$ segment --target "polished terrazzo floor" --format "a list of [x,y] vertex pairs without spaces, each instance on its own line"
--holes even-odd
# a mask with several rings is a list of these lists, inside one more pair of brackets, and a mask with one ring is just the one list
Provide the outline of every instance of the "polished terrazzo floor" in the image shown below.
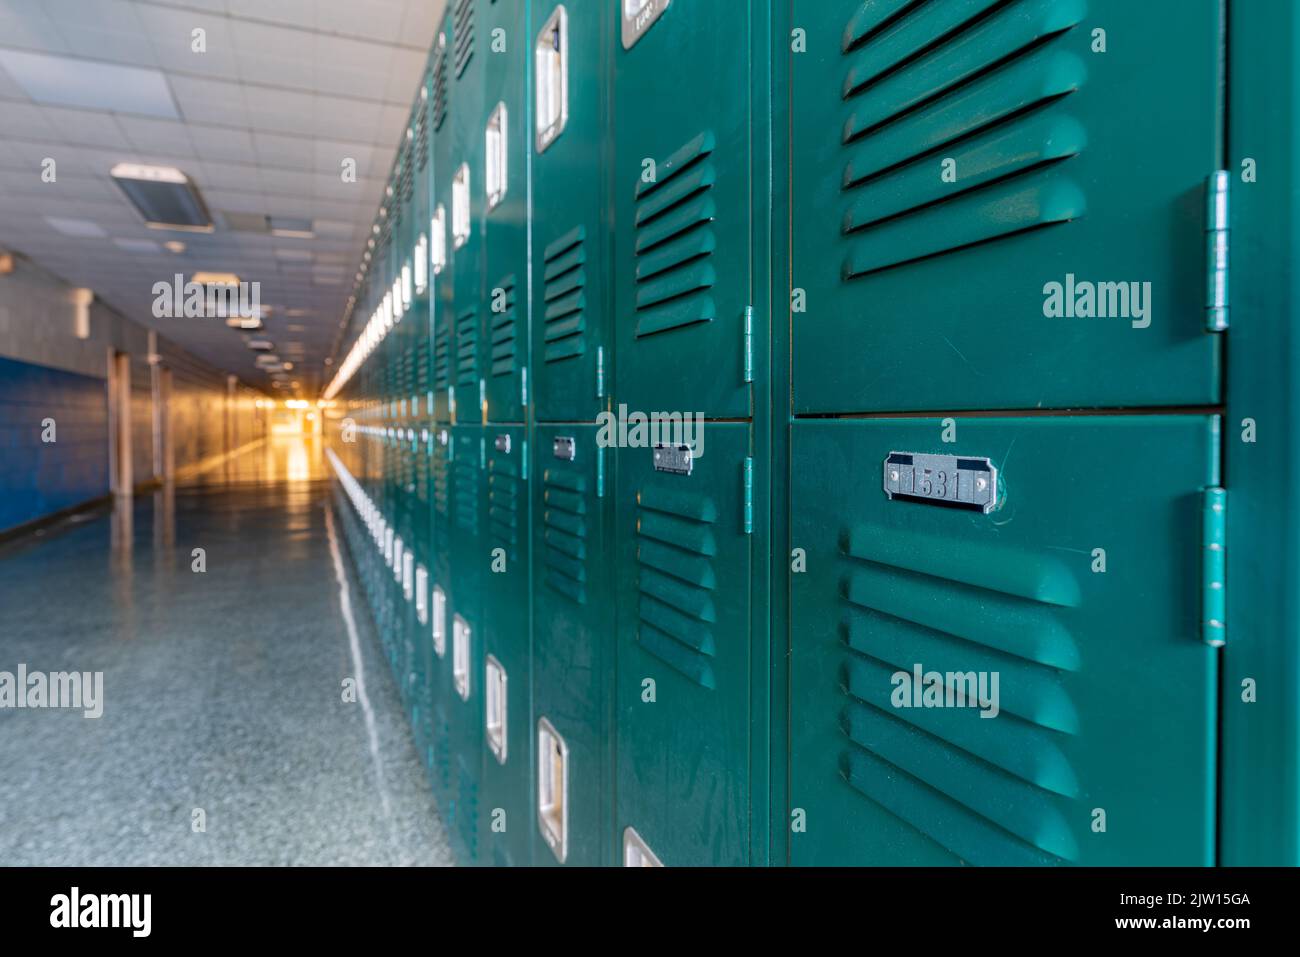
[[[335,518],[327,517],[328,485],[318,445],[300,438],[274,438],[170,492],[137,497],[130,507],[92,513],[0,547],[0,670],[104,672],[104,710],[97,721],[74,711],[0,708],[0,865],[148,865],[447,864],[451,855],[395,687],[368,617],[358,613],[355,642],[342,618],[331,538],[335,539],[355,607],[363,607]],[[343,702],[342,681],[360,676],[367,704]],[[192,549],[205,549],[206,572],[192,572]],[[205,830],[195,830],[196,808],[203,811]]]

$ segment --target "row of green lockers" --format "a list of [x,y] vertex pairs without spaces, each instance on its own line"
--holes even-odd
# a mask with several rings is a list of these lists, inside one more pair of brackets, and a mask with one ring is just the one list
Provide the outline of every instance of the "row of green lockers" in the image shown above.
[[[1222,690],[1223,521],[1220,469],[1226,278],[1212,268],[1226,222],[1221,6],[1213,0],[855,0],[740,3],[450,0],[362,267],[333,412],[331,443],[349,500],[349,540],[459,858],[466,863],[1207,864],[1222,858],[1220,741],[1241,705]],[[701,414],[707,421],[697,453],[597,441],[601,413]],[[997,707],[930,707],[918,687],[927,672],[997,680]],[[890,464],[947,455],[953,483],[899,489]],[[972,498],[973,468],[996,478],[987,509]],[[916,699],[897,697],[900,678],[918,670]]]

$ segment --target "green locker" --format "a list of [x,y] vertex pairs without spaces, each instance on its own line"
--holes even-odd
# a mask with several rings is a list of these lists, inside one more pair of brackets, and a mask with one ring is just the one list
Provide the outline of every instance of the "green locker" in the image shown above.
[[674,3],[629,0],[619,6],[621,42],[613,57],[613,243],[614,309],[618,355],[614,398],[634,410],[692,412],[718,418],[750,415],[749,358],[753,274],[750,117],[750,28],[768,4]]
[[738,865],[748,863],[751,786],[749,756],[751,543],[745,493],[750,437],[746,424],[710,423],[704,427],[702,456],[671,455],[672,449],[620,448],[617,453],[616,548],[617,656],[617,854],[626,861],[646,847],[665,865]]
[[572,0],[562,3],[533,0],[534,130],[528,131],[534,142],[533,177],[533,361],[530,388],[538,421],[592,421],[604,407],[611,356],[610,316],[607,148],[608,73],[613,44],[614,5],[602,0]]
[[[479,191],[483,198],[483,297],[480,335],[486,421],[497,423],[525,423],[526,387],[529,370],[529,336],[531,305],[528,293],[529,243],[529,167],[532,157],[531,51],[526,40],[529,30],[529,0],[497,3],[478,0],[483,36],[492,38],[492,52],[484,58],[482,98],[478,134],[483,144]],[[497,50],[497,36],[505,48]]]
[[[1189,416],[1054,416],[956,419],[954,443],[941,441],[951,421],[925,418],[798,422],[792,426],[791,545],[806,554],[806,570],[791,575],[790,814],[804,826],[790,835],[791,863],[826,865],[1208,865],[1214,862],[1217,653],[1201,637],[1205,489],[1217,486],[1218,420]],[[997,490],[991,512],[979,504],[980,488]]]
[[431,431],[432,554],[429,643],[431,651],[429,681],[433,722],[433,767],[434,789],[442,807],[446,808],[455,795],[453,770],[456,766],[451,729],[452,700],[455,693],[452,672],[453,660],[451,655],[452,613],[449,600],[452,582],[452,545],[453,517],[452,513],[451,430],[446,424],[435,423]]
[[1294,266],[1300,245],[1300,179],[1295,162],[1300,101],[1300,6],[1235,3],[1230,5],[1230,142],[1233,152],[1222,165],[1232,172],[1232,302],[1225,437],[1227,492],[1227,617],[1222,680],[1223,737],[1221,865],[1296,866],[1300,863],[1300,606],[1300,514],[1292,497],[1300,467],[1300,446],[1295,425],[1300,419],[1300,323],[1300,274]]
[[612,831],[613,757],[614,608],[611,573],[613,540],[606,470],[612,453],[596,444],[596,425],[542,425],[535,428],[533,478],[534,632],[533,701],[536,778],[532,791],[538,803],[532,828],[535,862],[595,866],[613,862],[616,856]]
[[434,393],[434,418],[440,422],[449,422],[453,367],[454,334],[451,318],[454,314],[454,289],[449,268],[451,247],[450,212],[452,205],[452,172],[461,162],[453,163],[452,127],[449,121],[454,66],[450,57],[454,44],[450,13],[445,15],[435,40],[431,61],[430,95],[428,100],[433,159],[429,167],[430,179],[429,187],[431,208],[429,217],[432,344],[432,386]]
[[483,815],[480,826],[485,864],[518,865],[531,863],[533,820],[533,736],[529,720],[531,712],[532,658],[529,527],[530,516],[527,432],[523,426],[490,426],[483,428],[485,443],[483,549],[478,559],[482,569],[482,614],[484,658],[481,705],[484,723]]
[[796,413],[917,410],[1206,405],[1219,399],[1220,337],[1207,331],[1207,182],[1219,165],[1221,29],[1219,0],[1011,0],[937,0],[925,3],[794,0],[794,23],[806,30],[806,52],[791,54],[793,388]]
[[487,33],[483,33],[480,12],[481,0],[452,0],[452,47],[449,53],[451,71],[450,162],[438,172],[448,185],[448,247],[451,294],[450,310],[446,316],[453,345],[450,353],[451,413],[453,422],[471,424],[483,422],[484,352],[481,325],[484,320],[483,280],[484,176],[483,79],[485,57],[490,56]]
[[451,454],[449,462],[451,507],[450,562],[451,577],[448,598],[448,625],[446,658],[451,664],[451,691],[447,713],[450,727],[452,798],[448,803],[447,825],[462,861],[480,863],[480,816],[491,810],[484,806],[481,795],[484,739],[484,675],[482,578],[485,552],[482,525],[484,512],[482,475],[485,469],[484,428],[477,425],[456,425],[450,429]]

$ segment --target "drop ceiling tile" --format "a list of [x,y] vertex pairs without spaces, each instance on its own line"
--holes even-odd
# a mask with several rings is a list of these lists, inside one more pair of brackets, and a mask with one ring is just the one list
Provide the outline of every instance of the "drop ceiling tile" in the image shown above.
[[417,45],[425,49],[431,46],[446,8],[446,0],[407,0],[402,26],[401,38],[404,43]]
[[273,3],[268,3],[264,0],[227,0],[229,13],[235,18],[248,18],[299,27],[305,29],[314,29],[317,0],[277,0]]
[[[379,118],[375,102],[356,99],[349,94],[342,96],[330,96],[320,95],[315,98],[312,135],[334,141],[349,141],[372,144],[379,136]],[[384,136],[388,136],[393,131],[385,131]]]
[[159,71],[72,57],[0,48],[0,64],[32,100],[41,104],[103,110],[175,118],[176,107],[163,74]]
[[75,238],[105,238],[107,234],[101,225],[90,220],[68,217],[44,216],[46,223],[57,232],[62,235]]
[[404,0],[368,0],[364,4],[342,0],[319,0],[316,19],[317,28],[324,33],[333,33],[348,37],[360,37],[392,43],[397,42],[400,38],[404,14]]
[[167,152],[177,156],[192,157],[196,155],[187,124],[177,121],[158,120],[138,117],[118,116],[117,123],[131,145],[141,152]]
[[46,106],[42,111],[51,129],[67,143],[79,146],[89,146],[127,152],[131,147],[118,126],[112,114],[96,111],[51,107]]
[[188,128],[189,136],[197,154],[205,160],[211,174],[216,161],[231,161],[249,163],[254,159],[254,147],[251,134],[246,130],[227,127],[211,126],[189,123]]
[[182,116],[188,122],[248,128],[248,115],[242,86],[236,82],[169,74],[169,80]]
[[[173,9],[152,4],[136,3],[146,36],[152,43],[158,64],[168,71],[214,76],[235,80],[238,76],[234,44],[228,18],[205,11]],[[200,29],[205,31],[202,51],[196,50],[194,31]]]
[[59,132],[49,124],[42,108],[29,103],[0,100],[0,129],[4,129],[5,139],[37,140],[56,141],[61,139]]
[[249,125],[253,130],[284,135],[295,134],[300,139],[311,134],[316,104],[312,94],[280,89],[249,85],[245,89]]
[[370,169],[375,150],[371,147],[360,143],[317,139],[313,142],[314,152],[314,167],[320,173],[336,176],[341,183],[344,170],[344,160],[353,160],[357,171],[363,175]]
[[389,53],[389,66],[384,98],[391,102],[413,102],[422,79],[427,58],[427,47],[432,38],[432,31],[423,49],[415,50],[392,48]]
[[314,151],[312,141],[302,137],[289,136],[258,131],[252,134],[258,160],[263,166],[288,169],[310,170],[314,164]]
[[6,46],[47,51],[68,52],[55,23],[49,16],[42,4],[33,3],[28,0],[0,0],[0,34]]
[[314,86],[316,91],[325,97],[347,97],[366,101],[372,109],[383,100],[387,84],[386,71],[376,73],[367,68],[359,68],[353,63],[341,61],[331,64],[325,60],[316,71]]

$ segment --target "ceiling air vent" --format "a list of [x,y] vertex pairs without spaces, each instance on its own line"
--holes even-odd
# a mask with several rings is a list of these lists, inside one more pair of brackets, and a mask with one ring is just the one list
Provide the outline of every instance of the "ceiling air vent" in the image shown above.
[[193,181],[181,171],[173,167],[148,166],[122,162],[111,169],[110,175],[142,216],[148,227],[210,233],[213,229],[212,218]]

